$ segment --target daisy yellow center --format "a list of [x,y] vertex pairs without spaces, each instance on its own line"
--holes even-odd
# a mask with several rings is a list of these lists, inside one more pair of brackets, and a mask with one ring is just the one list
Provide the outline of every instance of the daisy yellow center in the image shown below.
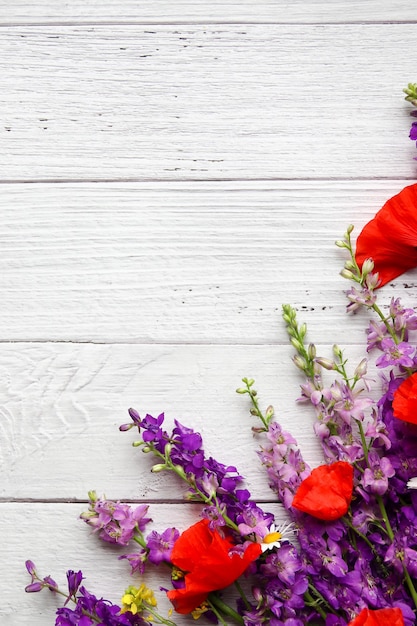
[[278,531],[274,531],[267,534],[263,539],[263,543],[269,544],[278,541],[282,538],[282,534]]

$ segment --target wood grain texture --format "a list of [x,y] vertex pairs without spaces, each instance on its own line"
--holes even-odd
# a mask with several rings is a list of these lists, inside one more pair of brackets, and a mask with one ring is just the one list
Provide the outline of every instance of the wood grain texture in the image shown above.
[[[313,337],[323,342],[362,342],[364,323],[360,316],[346,316],[344,291],[350,284],[338,275],[346,256],[333,243],[342,236],[350,222],[356,224],[357,233],[390,196],[399,191],[407,181],[354,182],[313,182],[145,184],[70,184],[0,185],[0,249],[2,305],[0,309],[0,340],[37,341],[234,344],[288,344],[281,320],[281,305],[288,302],[298,308]],[[416,274],[413,270],[380,293],[383,305],[406,284],[405,301],[411,304],[416,296]]]
[[15,23],[25,24],[32,23],[70,22],[83,23],[87,22],[100,23],[108,21],[117,22],[165,23],[204,22],[238,23],[253,22],[276,23],[295,22],[310,23],[345,22],[387,21],[391,22],[416,21],[415,6],[409,0],[396,0],[392,1],[376,0],[329,0],[293,0],[289,2],[282,0],[210,0],[178,0],[174,2],[167,0],[123,0],[123,2],[112,0],[105,0],[99,3],[94,0],[74,0],[63,3],[58,0],[40,0],[35,4],[27,0],[15,0],[12,4],[5,0],[0,0],[0,23],[6,24]]
[[[4,499],[86,499],[91,488],[114,499],[135,499],[143,501],[183,501],[184,487],[175,477],[149,473],[156,460],[130,445],[138,438],[137,432],[119,433],[118,425],[131,421],[126,410],[133,405],[141,414],[166,412],[166,428],[171,431],[175,419],[203,433],[206,452],[224,463],[236,465],[247,480],[248,488],[261,500],[275,500],[274,494],[269,490],[265,473],[255,454],[262,440],[253,439],[251,427],[257,423],[249,414],[249,401],[235,392],[244,375],[256,378],[263,407],[273,403],[281,419],[292,428],[310,463],[317,465],[322,457],[309,429],[302,422],[313,422],[313,415],[308,409],[295,406],[302,379],[291,362],[292,349],[288,347],[208,346],[78,345],[49,343],[45,344],[1,345],[0,352],[2,399],[0,430],[2,443],[0,471],[3,476],[0,495]],[[331,350],[328,346],[322,348],[327,357]],[[356,361],[358,350],[354,350],[352,357]]]
[[[284,519],[258,460],[247,399],[234,393],[243,375],[255,377],[262,405],[274,404],[279,421],[296,436],[308,463],[318,465],[322,456],[312,435],[313,411],[296,403],[302,378],[291,362],[292,353],[279,315],[282,302],[295,304],[322,356],[330,356],[334,340],[344,347],[352,369],[363,356],[366,315],[346,317],[343,291],[349,285],[338,276],[344,256],[333,244],[351,221],[359,230],[391,195],[416,178],[415,146],[408,139],[410,105],[401,101],[403,86],[416,79],[413,53],[417,27],[414,3],[407,0],[239,0],[102,0],[14,0],[0,0],[0,533],[7,572],[1,585],[0,623],[5,626],[49,626],[57,603],[51,594],[27,595],[22,591],[29,580],[23,564],[28,557],[63,584],[65,570],[83,568],[90,589],[117,602],[129,580],[128,569],[110,546],[99,545],[78,518],[90,488],[113,498],[149,502],[156,530],[175,524],[181,530],[197,519],[198,507],[183,501],[183,489],[173,477],[150,473],[152,460],[131,446],[135,433],[118,433],[129,406],[154,414],[165,411],[168,425],[178,419],[203,433],[206,452],[240,468],[253,495]],[[399,294],[411,306],[417,295],[415,270],[386,286],[379,296],[383,306]],[[159,571],[148,580],[155,589],[164,582]],[[179,626],[192,623],[181,616]]]
[[401,91],[416,71],[413,56],[409,53],[416,40],[417,24],[341,24],[337,25],[157,26],[150,28],[135,26],[2,28],[0,35],[1,180],[36,180],[171,179],[245,179],[381,177],[414,177],[413,144],[407,145],[409,104],[401,104]]
[[[290,361],[294,350],[288,346],[165,346],[40,344],[4,345],[0,347],[2,398],[0,433],[3,444],[0,459],[0,472],[3,476],[0,492],[1,499],[51,500],[70,499],[85,500],[92,489],[113,499],[182,502],[185,488],[174,475],[149,473],[155,459],[130,445],[139,438],[137,432],[119,433],[118,425],[131,421],[126,411],[131,405],[143,415],[149,413],[156,416],[165,411],[167,430],[171,431],[176,420],[203,433],[206,453],[227,465],[235,465],[246,478],[248,490],[261,501],[276,501],[256,453],[264,440],[261,436],[254,438],[251,428],[258,423],[249,413],[250,405],[247,398],[235,392],[243,376],[254,377],[263,409],[271,404],[275,407],[277,419],[295,436],[307,462],[312,466],[322,463],[323,457],[313,434],[314,412],[311,407],[296,404],[304,378]],[[351,373],[366,353],[364,346],[347,346],[345,353]],[[320,356],[332,357],[331,345],[317,347]]]

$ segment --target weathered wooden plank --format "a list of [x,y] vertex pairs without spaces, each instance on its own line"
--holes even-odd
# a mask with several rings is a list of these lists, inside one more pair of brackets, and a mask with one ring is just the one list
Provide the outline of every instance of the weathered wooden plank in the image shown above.
[[39,27],[3,28],[0,34],[0,106],[2,113],[1,180],[136,179],[238,179],[358,177],[413,177],[416,169],[411,156],[415,148],[407,139],[409,124],[407,103],[402,104],[401,88],[414,79],[415,65],[411,54],[416,38],[417,24],[281,25],[165,26]]
[[[310,328],[312,337],[323,342],[362,342],[364,319],[344,313],[347,302],[343,292],[350,284],[338,275],[346,257],[333,243],[343,235],[348,224],[354,222],[359,230],[392,194],[397,193],[408,181],[360,182],[328,182],[128,184],[45,184],[0,186],[0,252],[1,274],[0,341],[55,341],[159,343],[283,343],[287,341],[280,320],[281,304],[288,302],[297,307]],[[415,275],[413,271],[380,292],[383,305],[406,284],[409,288],[401,293],[411,304],[416,296]]]
[[81,23],[90,22],[99,23],[109,21],[134,21],[145,23],[224,22],[260,22],[269,23],[292,22],[362,22],[387,20],[391,22],[414,21],[416,16],[413,5],[409,0],[370,0],[362,1],[334,0],[327,2],[316,0],[293,0],[289,2],[282,0],[225,0],[213,0],[209,3],[204,0],[178,0],[174,3],[167,0],[149,0],[138,2],[134,0],[124,0],[120,3],[113,0],[105,0],[99,3],[92,0],[75,0],[63,3],[58,0],[41,0],[35,4],[26,0],[16,0],[12,3],[2,0],[0,4],[0,23],[10,23],[25,24],[33,23],[70,22]]
[[[143,415],[165,412],[167,431],[174,427],[174,419],[203,433],[205,452],[223,463],[235,465],[245,477],[248,489],[258,499],[275,501],[256,453],[263,438],[254,438],[250,427],[258,423],[249,413],[249,400],[235,392],[244,375],[255,378],[261,407],[274,406],[277,418],[296,438],[307,462],[314,467],[322,462],[322,456],[312,430],[314,413],[310,407],[296,404],[303,378],[290,360],[294,350],[288,346],[203,346],[79,345],[50,343],[46,344],[0,345],[1,411],[0,496],[3,500],[22,499],[31,500],[86,499],[88,491],[93,489],[109,498],[146,501],[182,501],[186,488],[178,479],[165,473],[149,473],[155,460],[130,445],[140,436],[135,432],[120,433],[117,426],[130,421],[126,410],[132,405]],[[351,372],[365,355],[365,346],[349,346],[345,352]],[[318,354],[331,358],[331,346],[318,346]]]

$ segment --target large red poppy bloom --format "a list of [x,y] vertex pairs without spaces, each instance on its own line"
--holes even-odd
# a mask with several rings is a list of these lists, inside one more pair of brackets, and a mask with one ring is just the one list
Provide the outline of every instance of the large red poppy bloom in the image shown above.
[[322,520],[329,521],[335,520],[346,514],[351,501],[353,489],[353,466],[347,462],[341,461],[332,464],[320,466],[312,471],[308,477],[304,479],[298,488],[291,505],[295,508]]
[[379,273],[380,287],[408,270],[417,266],[417,183],[406,187],[398,194],[388,200],[372,220],[364,227],[357,240],[355,258],[360,268],[366,258],[372,258],[375,265],[374,271]]
[[349,623],[349,626],[404,626],[404,621],[402,612],[400,608],[387,608],[376,610],[371,610],[365,607],[354,620]]
[[399,387],[395,390],[392,404],[394,417],[406,422],[417,424],[417,373],[414,373],[403,381]]
[[243,553],[229,553],[234,546],[230,537],[223,537],[215,530],[210,530],[207,520],[201,520],[182,533],[174,545],[171,555],[171,562],[177,567],[185,572],[185,587],[168,591],[167,595],[178,613],[187,614],[191,612],[203,603],[211,591],[222,589],[228,586],[241,576],[248,567],[261,553],[261,545],[256,543],[250,543]]

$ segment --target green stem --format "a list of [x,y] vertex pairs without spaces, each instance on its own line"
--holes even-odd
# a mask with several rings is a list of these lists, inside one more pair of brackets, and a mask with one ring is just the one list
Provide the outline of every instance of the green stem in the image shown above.
[[[323,608],[320,605],[317,599],[314,598],[309,591],[304,592],[304,597],[307,601],[308,605],[315,609],[325,621],[327,615]],[[312,589],[319,600],[324,600],[323,596],[315,589],[316,588],[309,583],[309,588]]]
[[157,623],[163,624],[167,626],[177,626],[176,623],[170,620],[164,618],[155,611],[152,606],[147,603],[143,602],[147,612],[148,611],[158,622]]
[[223,624],[228,625],[224,621],[221,616],[222,614],[227,616],[233,619],[239,624],[243,625],[244,621],[242,617],[233,609],[219,598],[215,593],[211,593],[208,597],[208,602],[218,618],[221,619]]
[[246,608],[249,610],[250,610],[251,606],[238,580],[237,579],[234,583],[234,584],[240,595]]

